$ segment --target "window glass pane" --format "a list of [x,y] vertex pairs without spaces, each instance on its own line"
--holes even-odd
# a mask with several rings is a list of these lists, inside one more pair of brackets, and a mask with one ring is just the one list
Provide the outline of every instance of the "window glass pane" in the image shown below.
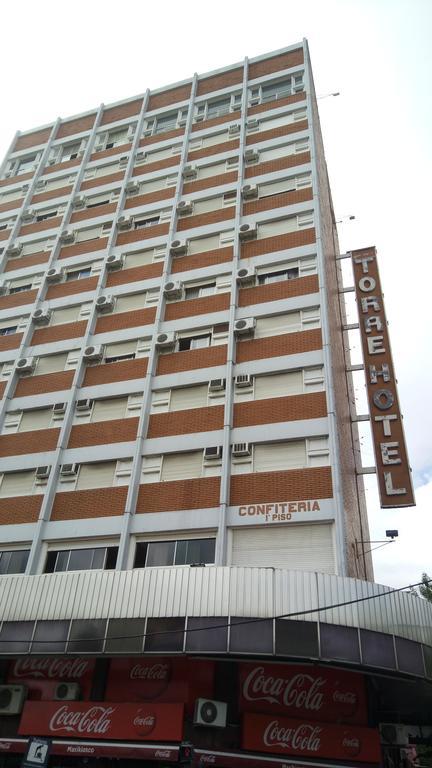
[[52,414],[52,408],[47,409],[33,410],[23,412],[18,432],[23,432],[48,428],[51,422]]
[[9,562],[8,573],[24,573],[27,563],[29,555],[29,550],[19,550],[8,553],[10,556]]
[[92,551],[93,555],[90,567],[93,569],[103,569],[104,567],[106,556],[106,548],[100,547],[101,548],[96,548]]
[[150,542],[148,545],[147,567],[156,566],[168,566],[173,564],[174,557],[175,541],[169,541],[167,542]]
[[116,566],[118,551],[118,546],[112,546],[107,548],[106,553],[105,566],[105,570],[110,570],[115,568]]
[[9,566],[11,553],[9,552],[2,552],[0,555],[0,574],[5,574],[9,572]]
[[0,497],[9,497],[29,494],[32,490],[34,482],[34,470],[18,472],[4,474],[0,487]]
[[161,477],[162,481],[169,481],[200,477],[202,469],[202,450],[198,451],[189,452],[165,455],[163,458],[162,473]]
[[138,568],[145,567],[146,563],[146,560],[148,544],[147,542],[138,542],[136,545],[133,568]]
[[76,570],[86,570],[91,568],[93,549],[79,549],[77,550],[71,550],[70,555],[68,569],[69,571]]
[[[54,567],[55,572],[62,572],[68,570],[69,551],[67,550],[57,552],[57,558],[56,557],[55,569]],[[56,553],[51,553],[52,555],[56,554]]]

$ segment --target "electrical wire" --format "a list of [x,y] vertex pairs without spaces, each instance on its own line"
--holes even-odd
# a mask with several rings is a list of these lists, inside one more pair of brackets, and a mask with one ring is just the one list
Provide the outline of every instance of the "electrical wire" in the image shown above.
[[[95,637],[42,640],[33,638],[28,640],[6,639],[0,638],[0,648],[3,643],[9,643],[24,642],[42,644],[69,643],[98,642],[122,640],[142,639],[152,637],[210,631],[221,629],[236,628],[243,625],[254,624],[283,619],[287,619],[336,609],[377,599],[407,590],[411,590],[419,586],[432,584],[432,578],[380,593],[324,606],[267,617],[249,618],[242,619],[233,623],[229,621],[212,626],[166,630],[147,633],[146,632],[134,635],[122,635],[106,637]],[[105,622],[110,619],[101,619]],[[67,622],[74,619],[66,619]]]

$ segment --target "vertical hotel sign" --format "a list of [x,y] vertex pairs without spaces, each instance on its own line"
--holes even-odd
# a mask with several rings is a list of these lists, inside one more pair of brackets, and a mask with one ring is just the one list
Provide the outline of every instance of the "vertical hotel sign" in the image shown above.
[[364,359],[367,390],[381,504],[381,508],[413,506],[415,502],[399,404],[395,377],[375,248],[371,247],[352,251],[352,259],[356,293],[360,320],[360,330]]

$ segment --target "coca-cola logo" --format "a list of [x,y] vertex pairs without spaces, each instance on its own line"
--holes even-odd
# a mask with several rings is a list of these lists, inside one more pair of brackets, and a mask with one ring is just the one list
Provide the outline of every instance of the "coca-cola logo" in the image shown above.
[[292,708],[319,711],[323,705],[324,696],[322,689],[325,685],[325,678],[299,673],[287,678],[266,675],[263,667],[255,667],[247,676],[243,685],[243,696],[248,701],[266,701],[272,704],[277,704]]
[[335,689],[332,694],[328,689],[329,681],[325,678],[318,674],[309,674],[303,671],[287,676],[269,674],[264,667],[260,666],[252,669],[247,675],[243,683],[242,693],[245,700],[251,702],[265,701],[271,705],[313,713],[320,712],[331,699],[340,712],[346,715],[355,713],[358,705],[358,696],[355,691],[345,690],[339,681],[334,682]]
[[156,714],[140,709],[137,712],[133,722],[136,731],[139,735],[143,736],[147,735],[153,731],[156,725]]
[[11,742],[4,742],[0,741],[0,751],[9,751],[11,748]]
[[156,750],[155,752],[155,756],[156,758],[165,759],[169,759],[171,756],[171,751],[169,750]]
[[129,679],[142,682],[144,684],[137,689],[137,693],[140,699],[145,700],[150,700],[158,698],[164,692],[171,680],[171,665],[165,661],[164,662],[150,663],[147,662],[135,664],[129,671]]
[[105,734],[109,731],[112,721],[111,716],[115,711],[115,707],[91,706],[81,710],[70,709],[69,705],[62,705],[53,715],[49,723],[49,728],[50,732],[65,731],[70,734]]
[[289,749],[305,753],[318,752],[321,745],[321,739],[322,727],[305,724],[300,724],[295,727],[285,727],[281,725],[278,720],[274,720],[269,723],[264,732],[263,739],[265,745],[271,747],[277,746],[285,749]]
[[200,765],[207,765],[205,764],[214,765],[216,762],[216,757],[213,753],[209,755],[202,755],[200,758]]
[[351,757],[358,755],[361,749],[361,742],[359,738],[348,732],[345,732],[341,742],[344,753]]
[[79,658],[75,659],[37,658],[23,658],[17,660],[12,669],[11,676],[15,678],[38,679],[72,679],[76,680],[82,678],[90,667],[91,663],[89,660]]

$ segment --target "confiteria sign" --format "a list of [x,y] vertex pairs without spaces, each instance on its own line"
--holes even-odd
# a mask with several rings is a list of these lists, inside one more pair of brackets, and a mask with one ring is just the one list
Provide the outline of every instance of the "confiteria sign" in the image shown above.
[[381,508],[413,506],[415,503],[402,423],[382,293],[375,248],[369,248],[352,251],[352,260],[356,293],[359,310],[361,335],[365,368],[366,380],[381,504]]

